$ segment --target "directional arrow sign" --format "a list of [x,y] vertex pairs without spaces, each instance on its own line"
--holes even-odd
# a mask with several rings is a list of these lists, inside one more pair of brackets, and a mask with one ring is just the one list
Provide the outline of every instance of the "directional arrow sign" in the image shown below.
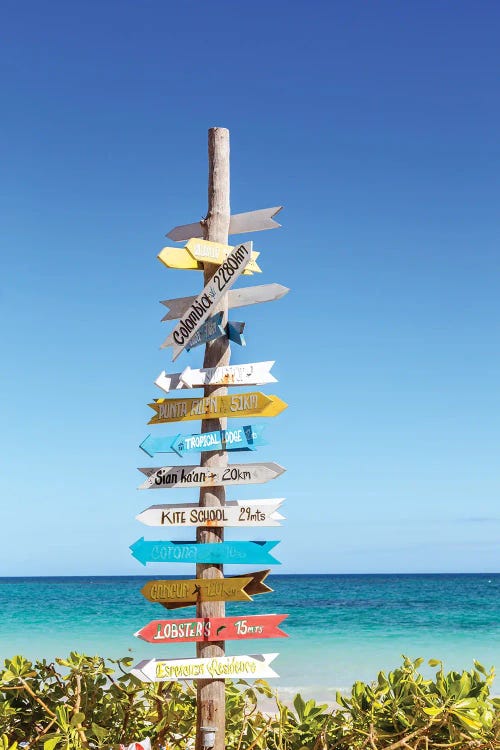
[[205,642],[262,638],[289,637],[278,626],[288,615],[269,614],[237,617],[201,618],[174,620],[155,620],[149,623],[133,635],[151,643],[164,643]]
[[148,601],[161,603],[166,609],[174,609],[194,604],[198,601],[252,601],[251,596],[259,594],[272,592],[272,589],[263,583],[270,571],[266,570],[240,576],[231,576],[226,578],[179,580],[155,580],[147,582],[140,591]]
[[142,537],[129,547],[133,555],[144,566],[149,562],[166,562],[226,564],[280,564],[280,562],[269,553],[280,541],[259,542],[235,541],[224,541],[218,544],[162,541],[161,540],[147,541]]
[[260,392],[249,392],[249,393],[197,398],[158,399],[148,405],[157,413],[147,424],[154,424],[224,417],[232,417],[236,418],[253,416],[266,417],[274,417],[287,408],[287,404],[275,395],[266,395]]
[[161,348],[168,346],[173,342],[173,361],[177,358],[204,322],[211,314],[219,301],[235,282],[249,262],[251,256],[250,249],[241,244],[233,250],[229,255],[226,262],[218,268],[216,272],[199,295],[195,299],[164,343]]
[[245,326],[245,322],[233,322],[229,321],[226,326],[226,334],[229,340],[241,346],[247,346],[243,335],[243,331]]
[[247,484],[260,484],[274,479],[284,473],[285,469],[274,462],[264,463],[232,464],[226,467],[176,466],[152,467],[139,468],[138,469],[149,478],[137,489],[164,489],[234,485]]
[[[164,247],[157,257],[167,268],[187,270],[204,270],[204,263],[211,263],[215,265],[220,265],[226,261],[229,254],[235,247],[232,246],[195,239],[191,239],[187,244],[186,248],[168,247]],[[262,272],[256,261],[260,254],[252,250],[253,242],[242,243],[244,246],[249,248],[251,252],[251,258],[243,272],[244,276]],[[190,250],[190,245],[194,250]]]
[[227,501],[223,507],[201,507],[197,504],[163,504],[151,506],[135,517],[137,520],[148,526],[182,527],[195,527],[199,526],[216,527],[281,526],[280,521],[285,519],[278,511],[285,498],[276,499]]
[[181,373],[167,374],[164,370],[154,382],[159,388],[168,393],[173,390],[185,388],[194,388],[212,385],[240,386],[245,385],[262,385],[278,381],[270,372],[275,361],[265,361],[240,365],[231,365],[200,369],[193,369],[188,366]]
[[206,320],[193,337],[191,338],[186,346],[186,350],[188,351],[193,348],[226,335],[226,331],[222,325],[223,312],[219,312]]
[[[272,301],[279,299],[288,293],[289,289],[280,284],[272,283],[273,284],[259,285],[228,291],[228,308],[230,309],[242,307],[250,305]],[[174,320],[182,317],[195,299],[194,295],[185,297],[175,298],[160,302],[170,310],[162,319],[162,321]]]
[[[280,211],[282,210],[283,206],[263,209],[232,215],[230,218],[229,235],[266,230],[282,226],[272,218]],[[191,238],[204,237],[204,227],[200,221],[192,224],[178,226],[172,229],[166,236],[175,242],[187,241]]]
[[164,437],[154,437],[149,434],[139,447],[152,457],[157,453],[165,453],[174,452],[182,458],[187,453],[211,451],[249,451],[268,443],[261,437],[265,425],[248,425],[240,428],[235,428],[188,435],[180,435]]
[[144,682],[155,682],[194,679],[265,679],[278,676],[269,665],[278,655],[277,652],[270,654],[259,654],[239,656],[226,656],[202,658],[164,660],[157,659],[145,660],[138,663],[131,669],[131,673]]

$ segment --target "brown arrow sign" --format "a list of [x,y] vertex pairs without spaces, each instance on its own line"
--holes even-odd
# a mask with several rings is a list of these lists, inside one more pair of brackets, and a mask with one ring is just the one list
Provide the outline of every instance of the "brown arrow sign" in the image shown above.
[[149,581],[140,592],[150,601],[160,603],[168,610],[194,605],[199,601],[251,601],[252,596],[259,594],[272,592],[272,589],[263,582],[271,570],[267,569],[244,575],[213,579],[167,580]]

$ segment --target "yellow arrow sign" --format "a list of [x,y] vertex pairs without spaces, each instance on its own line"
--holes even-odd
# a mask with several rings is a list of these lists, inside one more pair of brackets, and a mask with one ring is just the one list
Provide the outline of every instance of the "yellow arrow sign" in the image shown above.
[[[200,601],[252,601],[253,596],[274,591],[264,582],[270,571],[270,569],[248,573],[244,576],[239,575],[216,579],[164,580],[148,582],[142,589],[142,593],[149,601],[158,602],[165,608],[171,610],[193,605]],[[162,584],[161,588],[153,588],[156,584]]]
[[236,578],[198,579],[184,580],[158,580],[150,581],[140,590],[144,597],[150,602],[191,604],[197,601],[252,601],[251,597],[246,593],[245,588],[253,579],[249,577],[240,577]]
[[[157,255],[158,259],[170,268],[189,270],[203,270],[205,262],[220,265],[226,260],[229,254],[234,248],[231,246],[199,239],[190,239],[184,248],[166,247]],[[261,253],[252,251],[251,259],[242,273],[249,275],[262,272],[256,261]]]
[[212,396],[200,398],[158,399],[155,402],[148,404],[156,413],[147,424],[152,424],[224,417],[246,417],[250,416],[269,417],[274,417],[287,408],[287,404],[275,395],[266,395],[260,392],[251,392],[242,394],[235,394],[224,396]]

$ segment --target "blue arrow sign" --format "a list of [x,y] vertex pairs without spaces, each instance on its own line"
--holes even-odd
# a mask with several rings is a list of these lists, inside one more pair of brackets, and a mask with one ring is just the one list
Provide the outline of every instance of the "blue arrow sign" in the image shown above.
[[241,346],[246,346],[246,342],[243,335],[243,331],[245,326],[245,322],[233,322],[229,321],[226,326],[226,333],[229,340],[234,342]]
[[193,337],[189,341],[186,347],[187,352],[194,347],[201,345],[207,342],[221,337],[225,335],[225,331],[221,324],[222,322],[223,313],[219,312],[206,320]]
[[214,544],[176,542],[168,541],[147,541],[142,537],[129,547],[133,556],[144,565],[149,562],[173,562],[196,563],[231,564],[280,564],[280,562],[268,553],[280,542],[276,541],[263,542],[259,541],[226,541]]
[[164,453],[173,452],[182,457],[187,453],[222,450],[231,451],[245,451],[252,450],[267,443],[262,436],[264,425],[248,425],[246,426],[197,434],[160,437],[154,437],[149,434],[139,447],[151,457],[158,453]]

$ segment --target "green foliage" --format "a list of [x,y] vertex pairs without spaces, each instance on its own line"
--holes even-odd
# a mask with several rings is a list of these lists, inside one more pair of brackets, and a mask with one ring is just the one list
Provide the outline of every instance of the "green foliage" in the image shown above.
[[[434,750],[500,750],[500,700],[489,696],[494,673],[475,661],[471,671],[445,673],[441,662],[430,659],[429,666],[438,668],[433,679],[425,679],[418,670],[423,661],[404,658],[402,665],[387,674],[380,672],[376,681],[370,684],[355,682],[349,695],[337,694],[337,707],[329,708],[296,695],[291,707],[286,706],[265,681],[256,679],[252,684],[242,681],[226,683],[226,746],[228,750]],[[113,660],[86,656],[73,652],[68,657],[49,664],[44,660],[33,663],[19,655],[7,660],[0,674],[0,750],[19,750],[20,742],[27,743],[28,750],[108,750],[149,736],[155,749],[178,750],[193,747],[196,721],[195,690],[190,683],[143,683],[129,673],[131,658]],[[262,710],[262,699],[273,705],[269,714]]]

